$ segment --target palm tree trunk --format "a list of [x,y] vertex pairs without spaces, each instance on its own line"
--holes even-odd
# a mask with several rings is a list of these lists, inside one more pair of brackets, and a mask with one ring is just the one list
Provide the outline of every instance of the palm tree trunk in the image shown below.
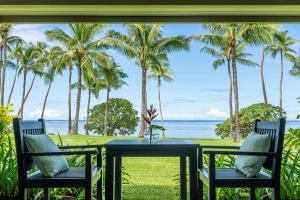
[[[32,89],[36,78],[36,74],[35,74],[32,80],[29,88],[25,96],[23,104],[24,102],[24,105]],[[21,110],[19,110],[18,115],[20,114]]]
[[284,74],[283,69],[284,71],[283,66],[283,54],[281,50],[280,54],[281,58],[281,67],[280,82],[280,103],[279,103],[281,110],[283,107],[282,99],[283,87],[283,76]]
[[88,88],[88,98],[87,111],[86,126],[86,135],[89,135],[89,129],[87,128],[89,121],[89,114],[90,106],[91,92],[90,88]]
[[105,136],[108,136],[107,128],[108,126],[108,114],[109,100],[110,89],[108,87],[107,89],[106,104],[105,108],[105,112],[104,125],[104,132]]
[[52,82],[50,81],[46,94],[43,105],[43,107],[41,117],[42,120],[44,118],[44,114],[45,110],[48,97],[49,93],[51,88]]
[[72,112],[71,97],[72,93],[71,95],[72,91],[72,66],[70,66],[69,69],[69,81],[68,85],[69,83],[68,94],[68,134],[70,134],[72,126]]
[[[14,89],[16,81],[18,70],[17,68],[14,75],[14,76],[13,82],[10,92],[8,99],[7,105],[8,104],[10,104],[11,99]],[[17,62],[17,67],[18,65],[18,60]]]
[[232,84],[232,80],[231,69],[230,60],[227,60],[228,69],[228,73],[229,87],[229,105],[230,121],[230,136],[233,140],[234,136],[234,132],[233,119],[233,114],[232,97],[232,90],[233,92]]
[[24,108],[25,98],[25,93],[26,85],[27,73],[28,72],[24,71],[23,85],[22,98],[21,106],[20,111],[18,114],[18,116],[19,116],[23,119]]
[[78,63],[78,85],[77,94],[76,107],[75,116],[73,124],[71,131],[71,134],[78,134],[78,125],[80,109],[81,97],[82,81],[82,70],[81,61],[79,58]]
[[[159,105],[160,115],[161,121],[161,125],[163,128],[163,116],[161,102],[160,88],[161,86],[161,78],[159,75],[157,81],[158,79],[158,87],[157,85],[158,89],[158,97]],[[162,132],[162,137],[165,137],[165,134],[163,129]]]
[[231,55],[232,61],[233,79],[234,99],[235,101],[235,117],[234,115],[235,121],[235,126],[234,124],[235,131],[234,129],[235,134],[234,141],[240,141],[240,135],[239,118],[239,104],[238,87],[237,73],[236,58],[236,42],[234,39],[231,43]]
[[265,55],[264,50],[264,46],[262,49],[262,58],[260,68],[260,73],[262,88],[263,95],[264,101],[264,102],[267,106],[268,103],[266,91],[265,85],[264,74],[264,55],[265,57],[264,53]]
[[2,107],[4,105],[5,91],[5,82],[6,72],[7,56],[7,34],[9,33],[5,32],[4,31],[3,37],[3,41],[4,45],[3,46],[4,55],[3,62],[2,77],[1,92],[1,103]]
[[142,87],[141,104],[141,109],[140,126],[139,137],[143,137],[144,135],[144,133],[147,127],[146,121],[143,119],[142,115],[145,115],[146,117],[147,101],[147,69],[144,65],[142,68]]

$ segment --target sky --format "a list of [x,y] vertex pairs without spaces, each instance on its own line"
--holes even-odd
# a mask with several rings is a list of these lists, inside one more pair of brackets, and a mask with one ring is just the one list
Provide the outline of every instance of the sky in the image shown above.
[[[224,119],[229,116],[228,99],[228,82],[226,66],[225,65],[216,70],[212,66],[214,58],[206,54],[200,52],[202,45],[198,42],[193,42],[188,51],[169,53],[170,65],[174,73],[173,77],[174,81],[170,83],[166,82],[162,82],[161,93],[164,119],[171,120],[215,120]],[[115,51],[109,49],[109,52],[115,60],[123,69],[128,74],[127,85],[118,90],[111,92],[111,97],[120,98],[125,98],[132,102],[136,110],[140,112],[141,90],[141,69],[136,65],[134,60],[130,59]],[[240,108],[264,101],[263,100],[258,67],[251,67],[238,65],[238,76]],[[49,96],[45,113],[45,119],[67,119],[67,103],[68,73],[66,70],[63,75],[56,77]],[[300,106],[297,102],[296,98],[300,96],[300,79],[290,76],[291,63],[284,61],[284,71],[283,101],[284,109],[287,113],[288,119],[295,119],[296,115],[300,113]],[[22,37],[27,42],[44,41],[51,45],[57,45],[57,43],[49,42],[45,36],[45,31],[58,28],[68,31],[67,24],[16,24],[11,34]],[[279,105],[279,94],[280,60],[278,56],[275,60],[271,56],[266,56],[265,61],[265,76],[266,86],[269,103],[275,105]],[[47,87],[44,80],[38,78],[26,103],[25,108],[24,118],[31,119],[35,119],[40,117],[43,102]],[[170,36],[183,35],[188,36],[205,33],[200,24],[165,24],[163,31],[163,36]],[[158,107],[157,88],[157,84],[155,80],[148,80],[148,103]],[[16,113],[20,107],[22,88],[22,76],[19,76],[15,90],[12,98],[13,107]],[[281,24],[281,30],[288,30],[289,35],[300,40],[300,24]],[[246,52],[254,54],[249,59],[259,63],[261,59],[261,49],[254,47],[247,47]],[[83,91],[82,96],[80,115],[80,119],[86,119],[87,96],[87,92]],[[8,68],[6,87],[6,96],[8,96],[12,82],[14,71]],[[91,103],[91,107],[105,101],[105,91],[101,91],[98,99],[92,98]],[[110,24],[106,30],[113,29],[120,31],[124,31],[122,24]],[[72,95],[73,109],[73,117],[75,111],[76,91],[74,89]],[[74,71],[73,82],[77,81],[76,71]],[[28,77],[28,86],[33,76],[30,74]],[[298,50],[300,46],[294,46],[295,50]],[[103,33],[96,37],[103,37]]]

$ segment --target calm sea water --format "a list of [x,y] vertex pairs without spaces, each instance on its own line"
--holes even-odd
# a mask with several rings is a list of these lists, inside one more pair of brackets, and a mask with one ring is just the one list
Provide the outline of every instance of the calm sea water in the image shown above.
[[[218,138],[215,133],[216,124],[220,123],[223,121],[215,120],[193,120],[189,121],[185,120],[167,120],[163,122],[166,129],[166,137],[173,138],[201,138],[214,139]],[[46,122],[47,132],[56,134],[58,133],[62,135],[67,133],[67,128],[68,124],[67,120],[47,120]],[[300,128],[300,120],[290,120],[292,121],[287,121],[286,130],[290,128]],[[86,120],[80,120],[79,123],[79,133],[84,134],[85,132],[84,125]],[[155,123],[159,123],[158,121]]]

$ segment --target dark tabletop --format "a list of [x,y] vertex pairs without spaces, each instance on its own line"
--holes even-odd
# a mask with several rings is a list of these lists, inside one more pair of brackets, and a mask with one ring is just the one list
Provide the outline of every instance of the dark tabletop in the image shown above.
[[200,145],[191,141],[185,140],[161,140],[157,143],[147,144],[142,140],[114,140],[104,144],[104,147],[107,148],[152,148],[150,147],[157,148],[196,148]]

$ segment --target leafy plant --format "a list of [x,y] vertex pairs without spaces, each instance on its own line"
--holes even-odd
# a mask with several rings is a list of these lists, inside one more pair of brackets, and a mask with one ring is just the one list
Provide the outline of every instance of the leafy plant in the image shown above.
[[[272,121],[274,121],[282,117],[286,117],[286,112],[281,109],[280,107],[271,105],[272,104],[257,103],[259,104],[254,104],[248,107],[241,109],[239,113],[240,123],[240,133],[242,137],[243,138],[244,138],[251,132],[252,128],[252,126],[255,120]],[[220,136],[222,138],[226,138],[230,137],[230,117],[223,122],[224,123],[217,124],[217,126],[215,130],[216,131],[216,135]]]
[[[136,129],[135,129],[138,124],[139,119],[137,115],[137,111],[133,109],[132,103],[125,99],[119,98],[112,98],[108,100],[109,104],[107,124],[107,133],[109,136],[118,135],[130,135],[135,133]],[[85,128],[95,132],[95,133],[103,135],[104,134],[105,110],[106,104],[102,103],[95,106],[90,110],[90,121]]]
[[146,109],[146,113],[147,113],[146,115],[142,114],[143,119],[145,120],[149,127],[148,128],[150,132],[150,142],[152,139],[152,134],[153,130],[160,130],[164,131],[167,130],[163,127],[158,125],[152,124],[152,121],[158,116],[157,109],[156,110],[152,104],[149,109]]
[[8,199],[17,195],[17,169],[16,156],[12,142],[10,136],[7,135],[7,137],[2,139],[1,141],[0,148],[0,199]]

